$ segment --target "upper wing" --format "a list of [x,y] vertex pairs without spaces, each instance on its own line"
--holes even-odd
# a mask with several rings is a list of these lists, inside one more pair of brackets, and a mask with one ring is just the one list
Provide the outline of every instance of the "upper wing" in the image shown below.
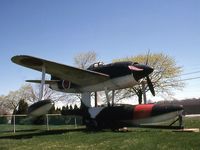
[[15,56],[11,58],[12,62],[13,62],[22,66],[30,68],[38,71],[42,71],[42,66],[45,66],[46,73],[50,74],[59,78],[63,80],[67,80],[71,82],[81,86],[85,86],[99,83],[105,81],[109,79],[109,75],[104,74],[97,72],[86,70],[81,69],[65,65],[50,61],[34,57],[30,56],[22,55],[18,55],[20,56]]

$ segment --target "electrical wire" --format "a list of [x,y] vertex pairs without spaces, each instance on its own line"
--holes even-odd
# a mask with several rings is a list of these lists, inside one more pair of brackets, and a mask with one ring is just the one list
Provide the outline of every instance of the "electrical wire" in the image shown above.
[[182,76],[194,74],[200,73],[200,71],[196,71],[192,72],[186,73],[179,75]]
[[189,80],[200,79],[200,77],[191,77],[193,78],[189,78],[178,80],[181,81],[185,81]]

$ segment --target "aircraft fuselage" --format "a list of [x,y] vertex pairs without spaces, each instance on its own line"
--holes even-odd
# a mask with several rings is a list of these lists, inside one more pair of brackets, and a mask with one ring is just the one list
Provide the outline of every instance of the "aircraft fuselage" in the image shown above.
[[[126,88],[131,87],[137,84],[138,84],[139,80],[143,78],[153,72],[152,68],[146,65],[142,65],[137,63],[129,62],[116,62],[118,63],[113,63],[105,65],[96,63],[90,66],[87,70],[98,72],[104,74],[109,75],[110,79],[106,81],[97,84],[93,84],[85,86],[79,86],[75,84],[71,83],[66,86],[65,85],[65,81],[63,80],[58,83],[52,84],[51,83],[51,88],[55,90],[64,92],[73,93],[93,92],[98,91],[109,90],[113,90]],[[54,77],[51,78],[54,79]]]

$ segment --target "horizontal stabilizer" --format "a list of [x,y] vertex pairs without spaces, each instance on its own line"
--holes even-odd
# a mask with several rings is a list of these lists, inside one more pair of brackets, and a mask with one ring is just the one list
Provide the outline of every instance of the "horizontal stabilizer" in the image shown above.
[[[45,80],[45,84],[54,84],[60,81],[61,80]],[[41,80],[26,80],[26,82],[37,83],[41,83]]]

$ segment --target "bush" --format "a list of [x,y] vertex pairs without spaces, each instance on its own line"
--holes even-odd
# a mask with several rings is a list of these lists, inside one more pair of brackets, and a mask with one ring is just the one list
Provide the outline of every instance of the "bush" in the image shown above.
[[8,122],[8,121],[7,117],[3,116],[1,117],[0,118],[0,124],[7,124]]

